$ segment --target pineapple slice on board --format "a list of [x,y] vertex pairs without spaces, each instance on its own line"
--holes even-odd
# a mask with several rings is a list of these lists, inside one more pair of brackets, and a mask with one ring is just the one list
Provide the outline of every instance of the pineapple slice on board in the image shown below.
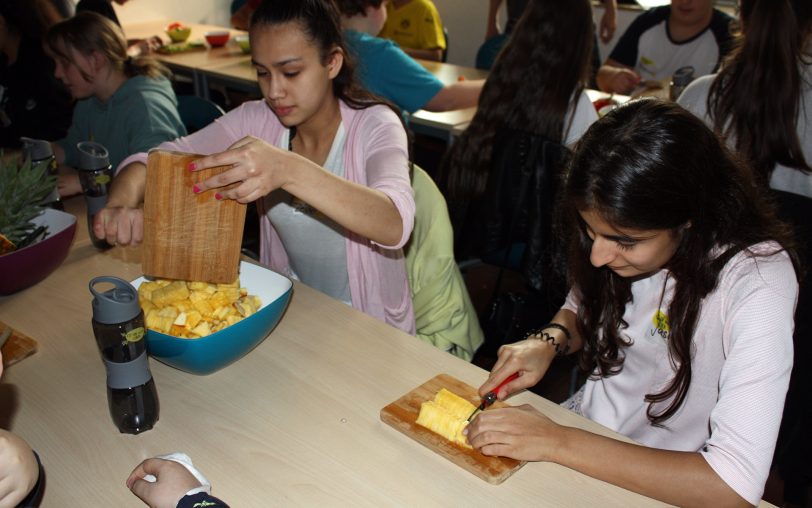
[[448,440],[463,447],[471,449],[466,436],[461,433],[469,422],[465,419],[477,408],[468,401],[444,388],[442,388],[435,396],[433,400],[423,402],[417,419],[416,423],[438,434]]

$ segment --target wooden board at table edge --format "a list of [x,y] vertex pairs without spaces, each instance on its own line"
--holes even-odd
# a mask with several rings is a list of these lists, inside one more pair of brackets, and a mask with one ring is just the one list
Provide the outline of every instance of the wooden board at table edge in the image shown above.
[[16,363],[33,354],[37,351],[38,344],[34,339],[26,335],[11,327],[0,320],[0,333],[7,328],[11,328],[12,334],[2,346],[3,366],[7,367]]
[[[417,424],[416,422],[422,402],[432,399],[440,389],[444,388],[468,400],[473,404],[479,405],[480,398],[475,388],[447,374],[440,374],[407,393],[381,410],[380,417],[383,422],[442,456],[457,465],[492,484],[501,484],[527,462],[503,457],[492,457],[483,455],[479,452],[456,445],[435,433]],[[492,407],[509,407],[505,403],[498,401]]]

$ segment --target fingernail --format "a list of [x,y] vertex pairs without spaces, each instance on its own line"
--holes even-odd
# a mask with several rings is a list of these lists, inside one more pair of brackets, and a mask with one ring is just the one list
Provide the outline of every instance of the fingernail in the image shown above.
[[220,200],[224,199],[223,198],[223,196],[221,194],[217,193],[215,195],[215,199]]
[[187,167],[187,168],[189,171],[193,171],[197,168],[196,167],[195,163],[189,163]]
[[194,185],[193,188],[193,192],[196,194],[200,192],[200,188],[196,185]]

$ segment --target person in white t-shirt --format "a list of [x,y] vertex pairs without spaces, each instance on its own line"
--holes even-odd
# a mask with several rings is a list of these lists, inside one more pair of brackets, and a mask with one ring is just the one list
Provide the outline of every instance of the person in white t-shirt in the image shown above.
[[741,0],[741,14],[744,37],[718,74],[706,76],[692,82],[679,98],[678,102],[714,127],[740,155],[750,162],[760,178],[772,188],[812,198],[812,3],[807,0]]
[[517,371],[520,376],[500,390],[499,398],[538,383],[556,356],[578,350],[580,366],[591,373],[583,389],[567,405],[575,411],[637,441],[628,443],[557,424],[529,405],[481,412],[467,428],[468,442],[484,454],[527,460],[555,462],[602,480],[676,506],[759,504],[769,471],[792,365],[793,317],[798,288],[791,235],[753,181],[751,172],[733,158],[705,123],[675,104],[642,99],[622,106],[594,124],[579,142],[562,183],[558,218],[567,243],[568,280],[573,284],[566,303],[549,324],[529,333],[526,340],[502,347],[489,379],[478,389],[483,395]]

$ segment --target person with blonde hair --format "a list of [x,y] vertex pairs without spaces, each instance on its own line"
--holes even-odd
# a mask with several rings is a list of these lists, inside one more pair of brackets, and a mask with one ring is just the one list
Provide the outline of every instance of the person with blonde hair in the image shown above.
[[[75,167],[78,157],[77,143],[84,141],[95,141],[106,147],[110,155],[110,161],[114,168],[130,154],[146,151],[165,141],[187,134],[177,111],[177,100],[168,78],[169,71],[155,59],[147,56],[132,57],[127,55],[127,44],[121,29],[107,18],[93,12],[80,12],[75,16],[51,27],[45,37],[44,44],[46,51],[55,61],[55,74],[66,86],[77,102],[72,123],[65,138],[57,141],[54,150],[58,161],[69,168]],[[60,191],[64,196],[80,192],[78,177],[68,168],[60,180]]]

